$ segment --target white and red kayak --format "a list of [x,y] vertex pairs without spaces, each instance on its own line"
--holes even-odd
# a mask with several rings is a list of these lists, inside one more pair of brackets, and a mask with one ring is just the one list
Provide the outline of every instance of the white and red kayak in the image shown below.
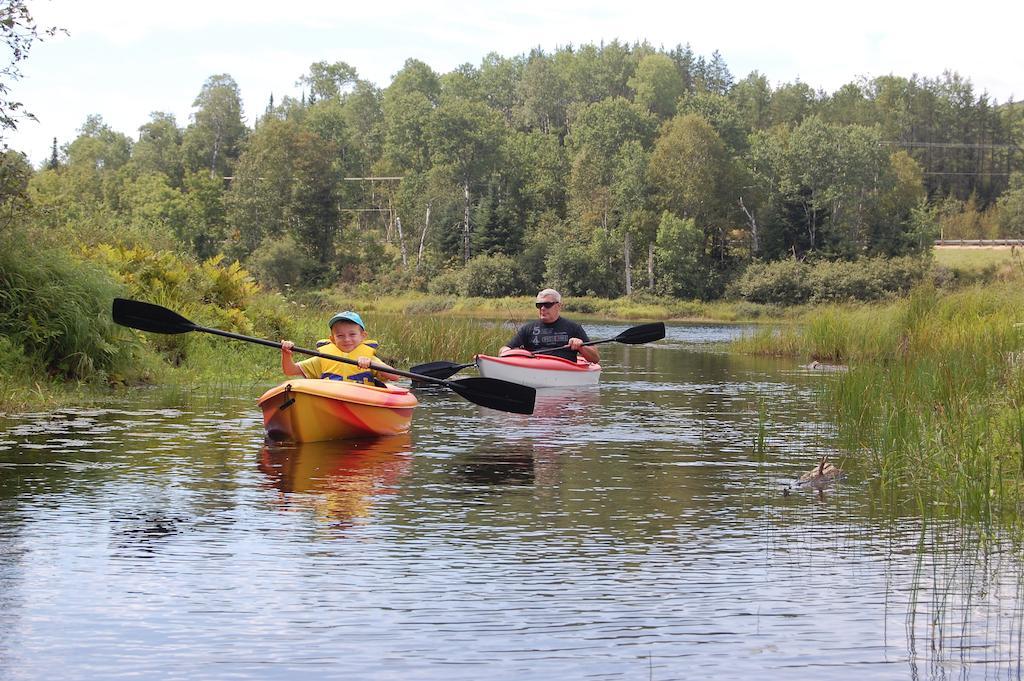
[[574,361],[552,355],[532,354],[524,350],[512,350],[507,354],[500,356],[477,355],[475,359],[476,366],[483,377],[499,379],[535,388],[568,387],[596,385],[600,378],[601,368],[599,364],[588,362],[581,357]]

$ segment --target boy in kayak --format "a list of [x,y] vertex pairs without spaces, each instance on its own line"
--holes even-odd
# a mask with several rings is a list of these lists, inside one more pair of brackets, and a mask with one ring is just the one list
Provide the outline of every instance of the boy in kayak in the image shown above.
[[508,344],[499,350],[499,357],[514,349],[525,349],[531,352],[569,346],[552,354],[575,362],[578,354],[591,363],[599,363],[599,352],[595,347],[582,345],[590,339],[582,326],[576,322],[560,316],[561,304],[561,294],[554,289],[546,288],[538,293],[535,304],[538,311],[539,319],[522,326]]
[[390,368],[387,364],[376,360],[375,355],[378,344],[374,341],[367,341],[368,335],[360,315],[350,310],[335,314],[329,321],[330,342],[318,347],[318,352],[357,361],[356,365],[315,356],[297,363],[293,359],[293,342],[286,340],[281,341],[281,367],[284,375],[335,380],[346,380],[374,385],[381,380],[399,380],[397,375],[370,369],[371,362]]

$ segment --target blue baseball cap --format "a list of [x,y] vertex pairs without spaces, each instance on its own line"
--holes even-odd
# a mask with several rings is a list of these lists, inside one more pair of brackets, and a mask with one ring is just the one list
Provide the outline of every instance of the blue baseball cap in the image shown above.
[[359,314],[352,311],[344,311],[335,314],[329,321],[328,327],[332,328],[334,324],[340,321],[348,321],[357,324],[365,331],[365,326]]

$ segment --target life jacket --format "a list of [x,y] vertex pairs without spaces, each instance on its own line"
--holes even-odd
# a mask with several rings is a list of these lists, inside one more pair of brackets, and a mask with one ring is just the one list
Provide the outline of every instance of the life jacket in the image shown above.
[[[371,369],[364,370],[355,365],[320,357],[321,379],[336,380],[345,380],[374,385],[376,380]],[[356,360],[361,357],[375,358],[379,342],[368,339],[349,352],[345,352],[329,341],[318,341],[316,345],[318,352],[330,355]]]

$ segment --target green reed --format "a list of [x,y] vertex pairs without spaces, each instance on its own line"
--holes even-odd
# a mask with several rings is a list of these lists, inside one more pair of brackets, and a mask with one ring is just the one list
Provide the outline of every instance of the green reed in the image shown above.
[[760,461],[767,453],[767,429],[769,418],[764,398],[758,400],[757,411],[758,420],[757,425],[757,430],[754,442],[753,451],[756,458]]
[[445,360],[468,363],[476,354],[496,354],[499,348],[511,338],[514,332],[511,326],[500,323],[483,323],[473,319],[437,316],[391,315],[373,313],[369,317],[368,326],[372,329],[371,333],[381,342],[380,354],[399,367],[435,360]]
[[841,443],[861,460],[889,498],[924,505],[939,512],[989,519],[997,515],[1015,518],[1021,506],[1024,475],[1024,333],[1018,325],[1024,320],[1024,301],[1015,286],[971,289],[944,296],[927,287],[916,291],[907,299],[884,306],[820,309],[802,324],[777,331],[762,331],[738,344],[741,350],[776,353],[847,364],[850,371],[837,374],[824,393],[826,403],[837,424]]

